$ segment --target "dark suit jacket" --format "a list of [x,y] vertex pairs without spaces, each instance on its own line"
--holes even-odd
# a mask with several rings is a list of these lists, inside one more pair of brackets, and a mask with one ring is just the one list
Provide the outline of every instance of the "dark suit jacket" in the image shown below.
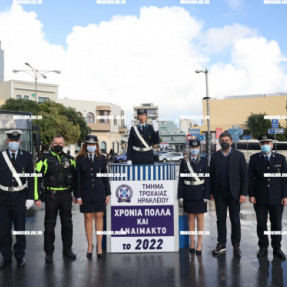
[[76,188],[75,197],[80,198],[84,201],[94,202],[95,201],[100,201],[105,200],[106,196],[111,194],[110,188],[109,181],[108,177],[100,177],[96,174],[101,173],[107,173],[107,165],[105,157],[103,155],[100,157],[95,156],[93,162],[90,161],[88,157],[82,157],[84,156],[77,157],[76,164]]
[[[192,181],[196,180],[192,177],[186,177],[180,176],[186,174],[190,174],[187,164],[185,159],[182,159],[180,164],[180,168],[178,188],[178,198],[182,198],[185,200],[197,200],[210,199],[210,186],[209,177],[199,177],[200,180],[204,179],[206,181],[202,184],[193,186],[184,184],[184,180]],[[194,172],[198,174],[203,173],[209,174],[208,162],[207,158],[200,158],[200,160],[195,163],[190,160],[190,157],[189,160],[192,168]]]
[[[248,175],[246,161],[243,153],[239,151],[232,148],[230,156],[229,169],[228,175],[229,177],[229,186],[232,196],[235,200],[239,200],[240,195],[248,196]],[[220,185],[218,181],[219,168],[218,163],[220,159],[221,155],[221,150],[220,150],[212,154],[210,164],[210,189],[211,189],[210,193],[216,198],[217,192]]]
[[250,157],[249,168],[249,196],[255,197],[257,204],[272,205],[281,204],[282,198],[287,198],[287,177],[267,177],[263,175],[269,173],[278,174],[287,173],[286,159],[283,155],[279,154],[273,152],[271,156],[269,166],[264,158],[262,152],[254,154]]
[[[24,185],[28,180],[28,188],[26,188],[21,191],[17,191],[13,192],[4,191],[0,189],[0,205],[5,206],[16,205],[25,203],[26,199],[34,200],[34,177],[19,177]],[[34,173],[33,162],[32,156],[29,152],[19,149],[18,152],[14,167],[17,173]],[[0,155],[0,184],[7,187],[13,187],[11,186],[17,187],[18,185],[17,181],[13,176],[3,156],[1,150]],[[11,160],[8,150],[6,152]]]
[[[128,142],[127,159],[128,160],[132,160],[133,165],[134,164],[153,164],[154,162],[154,155],[153,150],[151,150],[143,152],[139,151],[134,151],[133,146],[141,148],[145,148],[145,147],[140,140],[136,134],[136,133],[133,126],[130,131]],[[158,132],[154,132],[153,126],[148,124],[147,123],[142,134],[139,127],[139,125],[137,125],[138,129],[141,134],[141,135],[149,146],[160,143],[159,142],[159,134]]]

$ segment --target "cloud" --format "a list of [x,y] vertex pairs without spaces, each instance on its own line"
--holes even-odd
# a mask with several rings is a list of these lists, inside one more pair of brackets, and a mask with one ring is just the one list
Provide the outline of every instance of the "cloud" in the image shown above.
[[[109,21],[89,25],[85,27],[75,26],[66,39],[67,48],[49,43],[45,38],[42,24],[34,12],[25,12],[19,5],[13,5],[10,10],[0,13],[0,40],[5,51],[5,66],[6,80],[13,78],[31,80],[28,75],[11,73],[13,69],[25,68],[24,62],[28,62],[40,69],[58,69],[62,71],[61,76],[49,74],[48,82],[60,84],[60,97],[108,102],[119,105],[127,112],[131,112],[134,105],[150,102],[158,105],[160,118],[177,120],[180,115],[202,114],[202,99],[205,95],[205,79],[203,74],[196,74],[194,70],[209,68],[210,96],[217,97],[244,94],[253,94],[282,91],[286,90],[286,76],[277,59],[283,56],[277,41],[268,41],[253,29],[236,23],[219,28],[204,29],[204,23],[195,19],[182,7],[142,7],[138,16],[115,16]],[[224,56],[224,62],[214,60]],[[211,62],[201,61],[209,57]]]
[[257,35],[257,33],[254,29],[250,29],[249,27],[236,23],[230,25],[226,25],[222,28],[211,28],[201,34],[200,41],[205,51],[209,54],[225,53],[230,50],[230,49],[236,40],[244,38],[252,37]]
[[[25,12],[20,5],[13,5],[10,10],[0,13],[0,39],[2,48],[5,53],[5,80],[10,80],[11,78],[24,79],[30,81],[34,79],[25,73],[13,74],[13,69],[21,69],[26,70],[28,67],[23,64],[27,62],[38,69],[50,70],[61,69],[65,53],[64,49],[60,46],[52,45],[45,40],[45,36],[42,31],[43,25],[37,18],[36,12]],[[51,74],[47,76],[51,82],[58,81],[57,77]]]
[[225,0],[230,8],[235,11],[238,10],[240,10],[243,6],[244,5],[243,0]]

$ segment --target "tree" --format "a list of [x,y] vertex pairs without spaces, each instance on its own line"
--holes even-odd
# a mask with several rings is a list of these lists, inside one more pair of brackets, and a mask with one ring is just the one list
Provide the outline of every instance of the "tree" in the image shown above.
[[2,110],[29,112],[30,112],[34,115],[38,115],[38,114],[40,110],[40,106],[37,102],[24,99],[17,99],[19,100],[13,99],[8,99],[0,108]]
[[90,129],[83,118],[78,116],[77,112],[72,108],[69,107],[67,108],[62,104],[51,101],[46,101],[43,103],[39,103],[32,101],[21,99],[16,100],[14,99],[8,99],[5,104],[1,106],[1,110],[25,111],[30,112],[34,115],[42,115],[42,119],[33,121],[33,124],[40,126],[41,137],[44,147],[48,148],[47,147],[55,134],[62,134],[65,138],[67,144],[79,144],[84,140],[86,135],[90,133]]
[[268,119],[264,119],[265,113],[264,114],[260,113],[261,114],[255,114],[251,113],[246,122],[247,125],[250,131],[253,138],[258,138],[261,134],[265,134],[267,133],[269,128],[271,128],[271,121]]
[[[263,114],[255,114],[251,113],[246,122],[253,138],[258,138],[260,135],[265,134],[268,132],[268,128],[269,130],[272,126],[271,121],[270,119],[264,119],[265,113]],[[276,139],[280,141],[286,141],[286,134],[281,135],[277,134],[279,135],[276,135]],[[279,128],[283,128],[282,127],[279,123]]]

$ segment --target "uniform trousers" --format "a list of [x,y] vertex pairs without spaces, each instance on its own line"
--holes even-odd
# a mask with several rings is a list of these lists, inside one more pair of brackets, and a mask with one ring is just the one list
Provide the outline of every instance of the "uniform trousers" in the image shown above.
[[[270,205],[254,204],[254,208],[256,213],[257,223],[257,233],[259,240],[258,239],[258,244],[260,248],[267,248],[269,245],[268,235],[266,233],[264,236],[264,231],[268,231],[267,228],[267,223],[268,211],[269,213],[271,225],[271,231],[281,231],[282,227],[282,217],[284,206],[282,205]],[[277,250],[281,248],[281,241],[282,237],[281,234],[273,234],[275,235],[271,235],[271,245],[273,249]]]
[[45,206],[45,219],[44,223],[45,227],[44,236],[44,249],[46,253],[53,253],[54,249],[55,233],[55,228],[57,219],[58,211],[60,215],[61,227],[61,231],[63,246],[63,251],[71,250],[72,244],[73,229],[72,220],[72,211],[71,213],[72,205],[72,196],[70,191],[58,191],[51,197],[48,191],[46,195]]
[[[26,211],[25,202],[12,206],[0,206],[0,250],[2,254],[4,259],[10,260],[12,257],[12,223],[13,223],[15,231],[25,231]],[[14,255],[16,259],[20,259],[25,256],[26,240],[25,235],[16,235],[16,241],[13,247]]]

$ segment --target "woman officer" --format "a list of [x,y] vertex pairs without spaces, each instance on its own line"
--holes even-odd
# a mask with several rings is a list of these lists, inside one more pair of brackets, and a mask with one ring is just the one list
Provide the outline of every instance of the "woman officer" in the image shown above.
[[202,251],[202,242],[204,227],[204,215],[207,211],[207,202],[210,198],[209,185],[209,171],[207,158],[200,158],[200,140],[189,140],[190,155],[181,160],[180,167],[180,174],[178,188],[178,197],[181,205],[183,201],[184,212],[188,214],[188,224],[190,233],[195,231],[195,217],[197,221],[198,240],[196,250],[195,249],[195,239],[193,234],[190,234],[190,253],[196,253],[196,255],[201,255]]
[[93,237],[93,220],[95,220],[95,224],[97,243],[97,257],[101,259],[103,255],[102,246],[102,236],[101,232],[103,231],[103,216],[105,208],[109,201],[110,189],[108,178],[104,175],[107,173],[107,165],[105,157],[101,153],[100,151],[97,137],[93,135],[87,135],[80,151],[77,156],[76,169],[76,196],[78,203],[80,206],[80,212],[84,213],[85,223],[85,228],[88,245],[87,255],[88,259],[92,257],[93,247],[92,241]]

